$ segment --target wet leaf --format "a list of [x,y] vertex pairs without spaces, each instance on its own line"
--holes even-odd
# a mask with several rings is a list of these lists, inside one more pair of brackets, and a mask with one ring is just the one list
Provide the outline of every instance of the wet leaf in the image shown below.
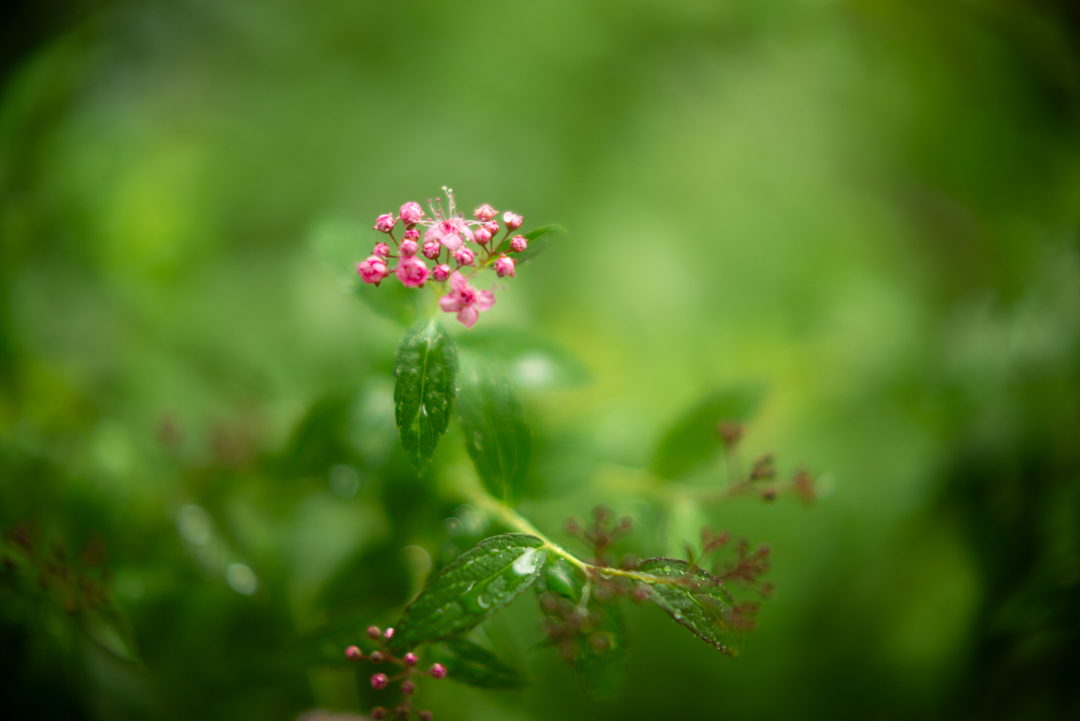
[[716,428],[719,421],[726,420],[745,422],[756,410],[764,396],[764,388],[755,385],[734,387],[715,391],[688,410],[663,436],[654,455],[652,470],[658,477],[672,479],[688,475],[708,464],[720,450],[722,443]]
[[399,345],[395,361],[395,416],[404,451],[417,471],[421,471],[433,454],[439,439],[446,431],[451,415],[455,391],[454,385],[457,368],[457,355],[453,340],[436,322],[432,321],[409,331]]
[[507,605],[535,581],[548,558],[543,541],[533,536],[510,533],[486,539],[431,577],[418,597],[406,608],[390,645],[396,651],[404,651],[423,643],[450,637],[474,627]]
[[612,594],[606,601],[600,599],[605,590],[594,583],[589,586],[589,596],[583,608],[581,602],[586,583],[584,573],[562,560],[548,564],[536,584],[537,597],[546,619],[551,640],[562,657],[573,669],[591,695],[600,698],[609,698],[616,693],[627,673],[629,660],[629,639],[625,621],[616,596]]
[[458,399],[459,418],[465,435],[466,449],[485,487],[491,494],[509,503],[518,496],[527,471],[531,448],[531,432],[525,420],[522,408],[506,379],[489,364],[474,361],[467,364],[460,376],[461,382]]
[[520,672],[500,659],[492,652],[470,641],[460,638],[450,638],[432,646],[432,657],[446,667],[448,672],[447,678],[470,686],[494,689],[516,689],[526,685],[526,679]]
[[666,558],[653,558],[641,562],[634,570],[671,581],[647,583],[650,600],[668,613],[676,621],[689,629],[700,638],[723,652],[736,656],[741,635],[733,626],[732,615],[734,603],[732,596],[719,581],[706,572],[681,560]]

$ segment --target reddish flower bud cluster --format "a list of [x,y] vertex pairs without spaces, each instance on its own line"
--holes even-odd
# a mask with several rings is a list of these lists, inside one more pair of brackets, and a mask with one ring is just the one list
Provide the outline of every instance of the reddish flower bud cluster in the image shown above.
[[[408,718],[413,711],[423,721],[430,721],[433,717],[430,711],[415,709],[410,700],[418,689],[413,677],[424,673],[415,669],[420,659],[414,652],[407,652],[400,659],[394,656],[387,644],[394,637],[394,628],[388,628],[383,630],[376,626],[369,626],[366,631],[367,637],[378,644],[378,649],[366,655],[358,646],[349,646],[345,651],[346,658],[353,663],[366,659],[375,664],[387,663],[402,667],[402,671],[393,675],[377,672],[370,676],[369,681],[374,690],[383,690],[393,682],[401,681],[400,690],[403,696],[403,702],[389,711],[383,707],[374,707],[370,713],[371,719],[386,719],[390,713],[399,718]],[[436,679],[445,678],[448,670],[441,664],[435,662],[425,674]]]
[[723,420],[718,422],[716,427],[717,433],[728,448],[732,447],[738,444],[744,434],[744,428],[742,424],[737,422]]
[[[736,542],[733,557],[717,560],[714,564],[713,573],[721,581],[735,581],[765,596],[770,595],[774,589],[773,583],[761,582],[761,578],[769,571],[771,548],[768,544],[762,543],[751,553],[749,539],[739,538]],[[725,530],[720,536],[731,536]]]
[[578,518],[570,518],[565,524],[566,532],[591,546],[596,565],[607,566],[614,565],[613,559],[609,553],[611,547],[619,538],[632,532],[633,528],[633,521],[628,515],[616,520],[613,510],[606,506],[597,506],[592,511],[593,523],[585,527]]
[[[524,252],[529,244],[522,234],[508,239],[509,233],[523,224],[523,217],[509,211],[502,214],[506,232],[500,240],[495,240],[501,226],[495,219],[499,213],[488,204],[482,205],[474,211],[474,220],[467,220],[456,209],[452,191],[444,188],[449,202],[444,212],[441,199],[429,201],[430,217],[425,218],[425,213],[417,202],[409,202],[401,206],[397,218],[392,213],[379,215],[373,228],[389,235],[398,249],[394,254],[386,243],[377,243],[367,259],[357,264],[357,271],[363,282],[377,286],[392,273],[405,287],[423,287],[429,279],[440,283],[450,280],[450,291],[439,300],[443,312],[456,313],[459,321],[467,327],[472,327],[481,312],[491,308],[495,301],[494,294],[486,290],[476,290],[468,281],[483,269],[493,269],[499,278],[516,277],[515,258],[511,255]],[[392,233],[399,222],[405,227],[403,238],[399,243]],[[475,268],[468,277],[450,268],[451,257],[458,269]],[[431,268],[417,254],[437,263]],[[397,267],[390,267],[393,259],[397,260]],[[446,262],[438,263],[445,253]],[[422,242],[419,227],[424,229]]]

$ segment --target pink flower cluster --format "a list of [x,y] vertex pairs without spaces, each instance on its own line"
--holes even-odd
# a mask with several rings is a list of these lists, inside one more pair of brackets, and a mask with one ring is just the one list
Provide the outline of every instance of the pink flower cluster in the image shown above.
[[[502,214],[502,227],[497,220],[498,212],[486,203],[473,211],[474,220],[467,220],[456,209],[452,190],[444,188],[449,204],[444,212],[441,199],[427,202],[432,215],[426,218],[423,208],[417,202],[408,202],[401,206],[397,218],[391,213],[378,216],[374,229],[387,234],[396,247],[396,254],[385,241],[377,243],[366,260],[357,264],[357,271],[364,282],[378,286],[384,278],[392,274],[406,287],[423,287],[428,280],[443,283],[449,280],[449,291],[439,300],[442,311],[457,313],[457,319],[471,329],[481,312],[493,306],[495,298],[491,291],[475,289],[468,281],[483,269],[492,269],[499,278],[516,276],[514,255],[527,250],[528,240],[521,234],[510,235],[522,225],[523,217],[508,211]],[[394,229],[400,221],[403,228],[401,241],[394,236]],[[435,263],[431,268],[418,254]],[[390,268],[391,259],[398,261],[396,267]],[[503,237],[496,239],[500,230],[504,230]],[[451,259],[457,269],[451,269]]]

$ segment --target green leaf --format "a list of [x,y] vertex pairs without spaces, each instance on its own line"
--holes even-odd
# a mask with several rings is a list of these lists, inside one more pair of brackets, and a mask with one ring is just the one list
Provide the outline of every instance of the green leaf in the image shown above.
[[379,315],[407,327],[415,322],[419,314],[419,307],[422,295],[425,291],[420,289],[407,287],[398,282],[395,276],[389,276],[378,286],[358,282],[352,292]]
[[393,278],[388,278],[377,287],[362,282],[356,274],[356,263],[369,257],[372,246],[382,238],[368,227],[351,218],[330,216],[319,220],[309,232],[309,248],[312,253],[338,282],[344,290],[357,296],[378,314],[408,327],[417,319],[422,291],[404,286]]
[[531,450],[531,432],[525,420],[521,406],[505,378],[489,364],[474,361],[466,365],[462,372],[458,401],[459,418],[465,435],[466,448],[486,489],[498,498],[509,503],[518,495],[526,474]]
[[638,572],[671,580],[648,583],[649,599],[668,613],[676,621],[689,629],[697,636],[722,652],[736,656],[741,635],[735,630],[731,617],[735,600],[719,581],[703,570],[682,560],[667,558],[653,558],[641,562],[634,570]]
[[285,647],[283,656],[288,663],[302,667],[318,665],[349,665],[344,652],[347,647],[357,643],[365,638],[365,628],[378,620],[375,605],[366,603],[363,607],[355,608],[331,618],[318,625],[295,636]]
[[455,391],[454,382],[457,369],[457,353],[452,339],[436,322],[432,321],[409,331],[400,343],[395,360],[395,417],[405,453],[418,471],[429,461],[441,436],[445,433],[451,416]]
[[[547,249],[556,235],[566,233],[565,228],[555,224],[540,227],[521,234],[528,241],[528,247],[524,252],[512,254],[517,266],[528,262]],[[509,247],[509,237],[503,241],[495,252],[505,252]]]
[[653,471],[658,477],[672,479],[685,476],[708,464],[720,450],[722,443],[716,428],[718,421],[727,420],[742,422],[746,420],[757,410],[765,391],[760,385],[729,388],[715,391],[687,411],[663,436],[656,451],[652,465]]
[[122,612],[111,601],[100,605],[85,607],[78,612],[83,627],[91,638],[101,646],[120,658],[132,662],[139,662],[139,655],[134,634],[130,624]]
[[461,335],[459,341],[462,347],[499,363],[518,386],[526,388],[571,387],[585,384],[592,379],[587,367],[571,353],[558,344],[526,331],[514,328],[488,326]]
[[[609,698],[613,696],[626,676],[629,662],[629,639],[626,624],[616,595],[593,583],[589,588],[589,596],[583,609],[581,602],[587,580],[580,570],[561,560],[549,564],[539,578],[536,588],[537,596],[546,619],[551,639],[565,661],[570,664],[590,694],[599,698]],[[603,594],[609,594],[607,600],[600,600]]]
[[518,670],[507,664],[490,651],[472,642],[462,638],[450,638],[431,647],[433,658],[447,668],[447,678],[470,686],[494,689],[516,689],[526,685],[526,679]]
[[419,596],[407,607],[391,641],[391,648],[396,651],[403,651],[421,644],[455,635],[474,627],[507,605],[534,582],[547,560],[544,542],[534,536],[510,533],[486,539],[445,567],[429,579]]

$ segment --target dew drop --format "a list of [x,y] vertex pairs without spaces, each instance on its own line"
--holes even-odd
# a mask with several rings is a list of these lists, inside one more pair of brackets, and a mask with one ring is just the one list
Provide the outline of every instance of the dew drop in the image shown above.
[[482,609],[486,609],[490,607],[490,601],[487,600],[485,596],[481,594],[477,598],[477,603]]
[[537,549],[531,547],[518,557],[512,564],[512,569],[516,575],[526,575],[534,573],[536,569],[536,559]]

